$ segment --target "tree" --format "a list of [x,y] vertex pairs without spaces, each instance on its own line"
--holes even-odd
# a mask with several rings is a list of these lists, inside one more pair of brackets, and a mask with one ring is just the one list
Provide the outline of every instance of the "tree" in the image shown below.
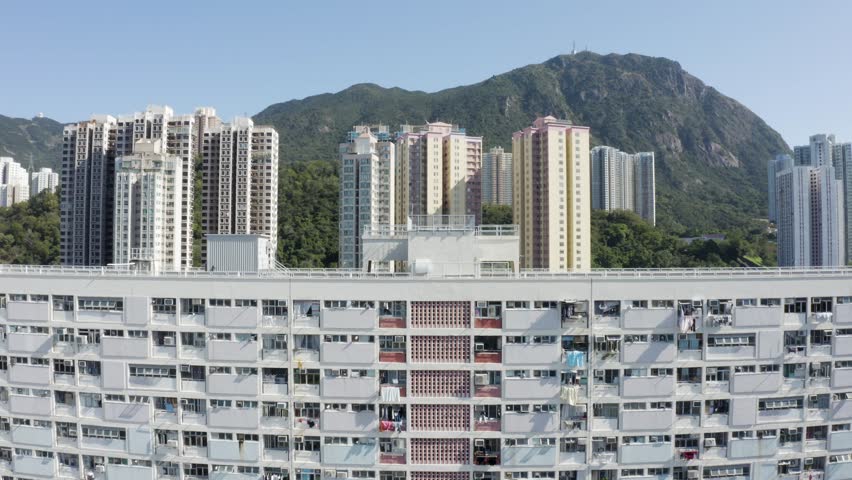
[[509,225],[513,223],[513,214],[511,205],[489,204],[482,204],[482,224],[487,225]]

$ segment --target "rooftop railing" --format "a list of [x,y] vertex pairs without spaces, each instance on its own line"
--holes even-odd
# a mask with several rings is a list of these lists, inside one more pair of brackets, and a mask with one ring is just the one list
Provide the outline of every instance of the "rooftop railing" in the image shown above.
[[133,269],[127,266],[106,266],[102,267],[82,266],[0,265],[0,276],[61,276],[84,277],[189,278],[270,279],[383,279],[463,278],[478,279],[482,278],[531,280],[536,279],[572,280],[585,279],[710,279],[772,278],[852,277],[852,267],[764,268],[716,268],[694,269],[595,269],[583,272],[554,272],[539,270],[521,270],[516,273],[507,268],[497,268],[480,265],[470,273],[445,273],[459,271],[470,271],[471,269],[439,268],[440,274],[417,274],[409,272],[368,272],[358,269],[278,269],[247,272],[206,271],[198,269],[154,272]]

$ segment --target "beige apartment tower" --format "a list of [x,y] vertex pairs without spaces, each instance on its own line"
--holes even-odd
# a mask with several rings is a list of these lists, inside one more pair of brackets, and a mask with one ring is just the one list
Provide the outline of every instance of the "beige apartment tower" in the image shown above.
[[409,216],[432,215],[475,216],[477,225],[481,220],[481,193],[482,137],[467,136],[465,129],[441,121],[420,126],[403,125],[397,137],[396,150],[397,154],[395,186],[396,224],[405,224]]
[[535,119],[533,125],[513,134],[513,220],[520,227],[521,245],[521,268],[543,269],[549,271],[586,271],[591,268],[590,221],[589,128],[548,116]]

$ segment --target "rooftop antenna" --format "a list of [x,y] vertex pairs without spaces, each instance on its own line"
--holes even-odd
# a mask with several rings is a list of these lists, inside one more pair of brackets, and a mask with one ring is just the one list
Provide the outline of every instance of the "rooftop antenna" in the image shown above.
[[571,54],[574,55],[576,55],[576,42],[574,41],[572,41],[572,50]]

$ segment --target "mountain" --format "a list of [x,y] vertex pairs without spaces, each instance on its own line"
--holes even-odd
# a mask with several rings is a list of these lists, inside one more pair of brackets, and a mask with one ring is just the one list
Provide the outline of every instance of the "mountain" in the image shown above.
[[687,72],[675,61],[633,54],[605,55],[584,52],[572,55],[557,56],[541,64],[528,65],[474,84],[430,93],[360,83],[335,94],[325,94],[271,105],[255,116],[255,121],[276,126],[280,136],[282,163],[316,160],[336,161],[337,145],[354,124],[383,123],[391,126],[441,120],[464,126],[469,134],[482,135],[486,146],[510,146],[512,132],[528,126],[536,116],[549,114],[591,127],[593,145],[610,145],[626,151],[656,151],[658,225],[675,232],[711,232],[749,225],[766,216],[766,159],[790,149],[781,136],[750,110]]
[[60,164],[63,124],[48,118],[37,118],[28,119],[7,117],[0,114],[0,156],[11,156],[24,167],[29,167],[31,157],[34,168],[45,167],[51,167],[57,172]]

